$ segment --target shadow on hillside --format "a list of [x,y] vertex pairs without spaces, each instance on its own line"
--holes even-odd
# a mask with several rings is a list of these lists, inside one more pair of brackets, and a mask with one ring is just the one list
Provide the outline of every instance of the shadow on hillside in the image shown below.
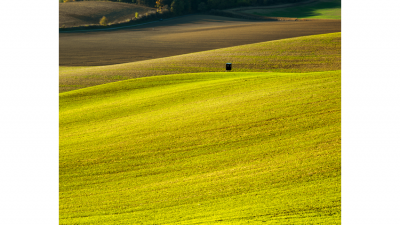
[[330,9],[341,8],[341,0],[333,0],[335,1],[325,2],[318,2],[307,5],[301,6],[292,7],[270,10],[266,10],[265,13],[259,13],[255,12],[254,14],[259,15],[273,17],[280,17],[301,18],[305,18],[313,16],[318,16],[320,15],[316,12],[317,10]]
[[256,21],[249,20],[218,16],[202,14],[191,14],[189,15],[182,16],[159,20],[159,19],[151,21],[144,21],[138,24],[122,24],[118,26],[98,27],[93,28],[89,28],[81,27],[72,29],[68,28],[60,31],[60,33],[65,33],[62,35],[68,35],[68,33],[72,35],[79,33],[115,32],[136,31],[144,31],[154,27],[155,31],[157,28],[170,27],[189,26],[187,25],[194,26],[203,24],[213,24],[217,23],[224,24],[233,24],[236,22],[260,22]]
[[[200,28],[217,29],[217,27],[238,25],[241,23],[246,24],[249,22],[253,23],[258,22],[266,22],[266,21],[242,19],[227,17],[211,15],[199,14],[192,15],[188,15],[179,17],[162,20],[151,21],[146,23],[145,21],[143,25],[137,25],[122,27],[115,29],[112,28],[108,30],[83,30],[78,33],[92,33],[93,31],[98,32],[116,32],[143,31],[147,31],[152,30],[157,31],[164,28],[171,29],[177,29],[176,32],[179,32],[180,27],[193,28],[191,29]],[[238,22],[239,24],[235,23]]]

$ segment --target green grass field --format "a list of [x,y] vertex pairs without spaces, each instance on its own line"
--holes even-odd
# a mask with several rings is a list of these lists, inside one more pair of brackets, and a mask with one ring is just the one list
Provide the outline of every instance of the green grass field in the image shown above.
[[60,131],[59,183],[60,224],[341,224],[341,71],[302,73],[254,72],[218,72],[181,74],[146,77],[117,82],[66,92],[60,94]]
[[265,9],[253,10],[252,14],[253,13],[257,15],[273,17],[278,17],[301,18],[325,19],[341,19],[341,0],[322,0],[314,3],[301,6],[289,7],[285,8],[269,9]]
[[59,86],[60,93],[83,88],[133,78],[171,74],[209,72],[219,72],[225,70],[225,63],[229,62],[233,63],[233,70],[236,72],[309,72],[341,70],[341,33],[335,33],[306,36],[232,47],[175,56],[129,63],[105,66],[85,67],[60,67]]

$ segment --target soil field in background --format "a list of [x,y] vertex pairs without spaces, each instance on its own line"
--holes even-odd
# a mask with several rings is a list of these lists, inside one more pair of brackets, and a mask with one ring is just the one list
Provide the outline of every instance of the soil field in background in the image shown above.
[[86,1],[81,2],[77,2],[59,3],[59,27],[65,26],[66,27],[72,27],[88,25],[95,24],[99,24],[100,19],[104,16],[106,16],[110,23],[115,23],[125,21],[134,17],[137,11],[140,15],[155,9],[149,7],[141,6],[133,4],[114,2]]
[[140,26],[118,30],[102,31],[93,31],[73,33],[59,33],[59,66],[96,66],[117,64],[159,58],[227,47],[309,35],[337,32],[341,32],[341,20],[289,21],[254,21],[207,15],[190,15]]

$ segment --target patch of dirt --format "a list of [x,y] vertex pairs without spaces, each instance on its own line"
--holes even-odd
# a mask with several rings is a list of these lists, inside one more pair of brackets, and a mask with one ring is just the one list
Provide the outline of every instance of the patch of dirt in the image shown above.
[[88,25],[99,24],[100,19],[104,16],[106,16],[110,23],[115,23],[122,22],[135,17],[135,13],[138,12],[140,16],[145,13],[150,12],[155,10],[154,8],[142,6],[134,4],[123,3],[115,2],[91,1],[82,1],[80,2],[75,2],[59,3],[59,27],[72,27],[83,26]]

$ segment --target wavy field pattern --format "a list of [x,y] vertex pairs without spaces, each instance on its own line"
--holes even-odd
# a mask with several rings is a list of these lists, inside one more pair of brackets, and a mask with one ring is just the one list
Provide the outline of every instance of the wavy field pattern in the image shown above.
[[341,33],[335,33],[307,36],[252,44],[194,53],[130,63],[105,66],[91,67],[60,67],[59,86],[60,92],[68,91],[132,78],[181,73],[216,72],[225,71],[225,63],[229,62],[233,63],[233,71],[242,72],[311,72],[337,70],[341,70]]
[[340,224],[341,185],[340,132],[341,71],[297,73],[233,72],[167,75],[141,78],[111,83],[60,94],[60,224],[242,224],[246,223],[257,224]]

